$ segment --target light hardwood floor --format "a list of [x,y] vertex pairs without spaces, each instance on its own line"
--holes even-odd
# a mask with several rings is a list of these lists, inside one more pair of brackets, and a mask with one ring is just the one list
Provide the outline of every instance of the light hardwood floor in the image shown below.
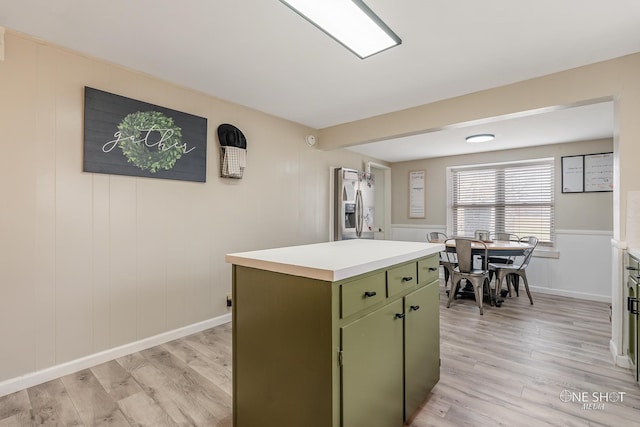
[[[473,300],[456,300],[449,309],[445,308],[445,295],[441,292],[441,379],[409,425],[413,427],[440,426],[640,426],[640,390],[629,371],[613,365],[608,348],[610,336],[609,309],[607,304],[533,293],[535,306],[529,305],[526,295],[506,299],[502,308],[486,307],[481,317]],[[186,425],[231,427],[231,324],[221,326],[124,357],[0,398],[0,426],[65,425],[163,426]],[[571,399],[567,403],[561,399],[561,393]]]

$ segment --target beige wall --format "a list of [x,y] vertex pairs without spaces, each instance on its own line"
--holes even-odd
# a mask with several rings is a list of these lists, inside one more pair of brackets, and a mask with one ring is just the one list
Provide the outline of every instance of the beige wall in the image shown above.
[[[328,240],[329,232],[329,166],[361,167],[365,158],[345,150],[323,152],[307,146],[304,141],[308,128],[180,87],[7,31],[5,60],[0,62],[0,192],[3,201],[0,210],[0,381],[11,378],[227,313],[224,300],[231,287],[231,267],[223,262],[225,253]],[[82,173],[83,122],[83,89],[84,85],[208,118],[207,183],[199,183]],[[242,180],[219,179],[216,127],[225,121],[241,127],[248,140],[248,167]]]
[[[397,224],[404,224],[446,226],[446,167],[465,165],[493,163],[555,157],[555,201],[556,205],[555,218],[556,229],[613,231],[613,192],[562,194],[561,189],[561,156],[609,152],[613,151],[613,140],[603,140],[567,143],[484,153],[427,159],[392,164],[392,192],[393,196],[392,213],[392,223]],[[408,219],[408,183],[409,171],[424,170],[426,174],[426,219]]]

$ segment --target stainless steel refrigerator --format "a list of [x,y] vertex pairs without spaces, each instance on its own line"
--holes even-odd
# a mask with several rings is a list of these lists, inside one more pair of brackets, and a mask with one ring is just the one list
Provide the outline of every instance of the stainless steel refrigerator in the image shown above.
[[348,168],[336,168],[334,182],[335,186],[334,217],[334,240],[341,240],[362,238],[367,239],[374,239],[374,208],[375,202],[374,193],[375,189],[374,176],[370,173]]

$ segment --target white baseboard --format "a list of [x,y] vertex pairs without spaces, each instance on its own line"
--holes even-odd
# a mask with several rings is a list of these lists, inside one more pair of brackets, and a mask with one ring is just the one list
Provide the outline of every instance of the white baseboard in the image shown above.
[[121,357],[159,345],[172,340],[180,338],[214,327],[227,323],[231,321],[231,312],[220,316],[150,337],[83,357],[18,377],[0,382],[0,397],[82,370]]
[[592,294],[588,293],[565,290],[561,290],[543,287],[530,286],[530,291],[548,294],[568,297],[580,299],[587,300],[602,302],[611,303],[611,296]]
[[628,356],[629,355],[623,354],[625,355],[619,353],[615,343],[613,340],[610,340],[609,346],[612,357],[615,364],[623,368],[630,369],[632,365]]

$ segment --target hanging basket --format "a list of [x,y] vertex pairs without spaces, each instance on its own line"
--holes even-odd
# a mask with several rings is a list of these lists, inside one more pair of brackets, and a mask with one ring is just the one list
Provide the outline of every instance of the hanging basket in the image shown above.
[[234,126],[229,124],[221,124],[218,128],[218,137],[220,144],[220,176],[226,178],[242,179],[247,161],[247,146],[246,139],[242,132]]

